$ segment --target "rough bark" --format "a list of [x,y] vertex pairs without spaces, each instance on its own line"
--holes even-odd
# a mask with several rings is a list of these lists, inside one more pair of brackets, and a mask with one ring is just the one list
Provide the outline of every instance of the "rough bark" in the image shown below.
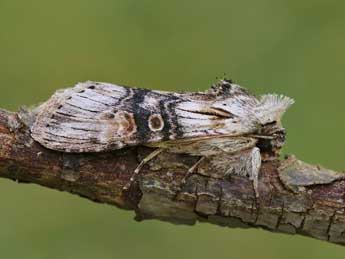
[[27,182],[77,194],[97,202],[107,203],[121,208],[135,210],[137,220],[158,219],[179,224],[193,224],[197,221],[201,221],[229,227],[261,227],[271,231],[304,235],[345,245],[345,174],[336,172],[302,162],[292,156],[280,160],[274,159],[263,163],[259,181],[259,197],[255,196],[252,183],[247,177],[235,176],[227,177],[210,170],[204,175],[192,174],[183,185],[182,181],[188,168],[195,163],[198,158],[189,156],[163,153],[143,168],[140,176],[128,191],[123,192],[122,188],[129,180],[140,159],[149,153],[151,149],[143,147],[123,149],[111,152],[86,154],[70,154],[52,151],[44,148],[32,140],[28,126],[34,118],[34,113],[22,111],[16,113],[0,110],[0,177],[8,178],[19,182]]

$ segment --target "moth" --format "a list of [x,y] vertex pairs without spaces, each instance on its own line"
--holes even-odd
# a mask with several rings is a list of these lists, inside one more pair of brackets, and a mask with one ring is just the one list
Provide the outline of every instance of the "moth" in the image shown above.
[[[290,98],[281,95],[269,94],[257,98],[242,87],[229,80],[222,79],[205,92],[186,92],[180,93],[160,91],[128,87],[106,83],[88,81],[67,89],[58,91],[46,102],[39,107],[35,122],[31,128],[32,137],[46,148],[58,151],[79,153],[88,152],[100,152],[120,149],[131,146],[143,145],[156,148],[154,152],[142,161],[135,171],[133,176],[137,175],[143,165],[163,151],[175,153],[183,153],[200,157],[197,163],[186,172],[186,176],[198,170],[205,170],[202,163],[211,165],[211,169],[220,172],[224,175],[238,174],[247,176],[252,180],[255,192],[258,197],[258,179],[263,153],[268,149],[272,152],[278,152],[284,142],[285,131],[281,124],[281,118],[283,114],[294,101]],[[207,159],[211,163],[204,163]],[[136,179],[132,176],[131,182]]]

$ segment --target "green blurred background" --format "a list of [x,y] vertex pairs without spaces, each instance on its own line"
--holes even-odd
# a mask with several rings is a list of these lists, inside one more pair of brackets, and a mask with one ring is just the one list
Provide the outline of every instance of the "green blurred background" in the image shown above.
[[[46,100],[56,89],[69,86],[79,81],[94,80],[166,90],[203,90],[224,74],[258,94],[270,92],[282,93],[295,98],[296,103],[285,116],[284,122],[288,132],[288,140],[284,153],[295,153],[300,159],[338,170],[344,170],[345,146],[344,136],[345,126],[344,110],[345,84],[345,1],[335,0],[263,0],[259,1],[237,0],[206,1],[202,0],[177,1],[131,0],[82,0],[38,1],[0,0],[0,107],[15,110],[20,104],[32,105]],[[129,258],[218,258],[306,258],[345,258],[345,248],[303,237],[275,234],[259,230],[228,229],[206,224],[198,224],[194,227],[178,226],[155,221],[138,223],[133,220],[133,214],[107,205],[96,204],[72,195],[34,185],[17,184],[1,178],[0,183],[0,258],[50,259]]]

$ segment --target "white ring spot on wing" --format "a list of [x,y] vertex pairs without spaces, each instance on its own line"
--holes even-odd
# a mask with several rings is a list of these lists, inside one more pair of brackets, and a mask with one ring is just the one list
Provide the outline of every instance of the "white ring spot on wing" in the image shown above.
[[164,127],[164,121],[161,115],[159,114],[152,114],[148,119],[148,123],[150,130],[154,132],[161,131]]

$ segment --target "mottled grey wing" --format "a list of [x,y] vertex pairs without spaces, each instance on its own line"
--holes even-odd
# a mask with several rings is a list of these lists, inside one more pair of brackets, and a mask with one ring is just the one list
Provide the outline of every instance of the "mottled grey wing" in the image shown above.
[[[149,144],[155,146],[162,146],[161,142],[168,141],[173,145],[178,145],[183,140],[197,140],[221,136],[234,137],[243,136],[256,132],[260,126],[273,121],[279,122],[281,115],[293,101],[289,98],[273,95],[264,96],[260,101],[246,92],[241,87],[224,82],[220,85],[223,90],[219,93],[208,92],[204,93],[185,93],[181,94],[126,87],[105,83],[87,82],[78,84],[72,88],[56,92],[47,102],[40,106],[36,121],[31,129],[32,137],[44,146],[50,149],[67,152],[97,152],[118,149],[131,145]],[[222,88],[226,86],[227,92]]]
[[86,82],[77,84],[75,87],[56,92],[48,101],[39,107],[39,112],[35,122],[31,129],[32,137],[41,144],[46,147],[55,150],[67,152],[97,152],[101,151],[121,148],[127,145],[132,145],[137,143],[136,136],[137,128],[133,114],[130,110],[126,101],[134,90],[129,88],[105,83]]
[[[78,83],[75,87],[56,92],[47,102],[40,106],[36,121],[31,129],[32,137],[44,146],[50,149],[67,152],[97,152],[118,149],[131,145],[149,144],[153,145],[165,141],[177,144],[183,139],[198,139],[206,137],[213,137],[222,135],[235,136],[249,132],[255,129],[248,115],[239,117],[221,108],[213,107],[217,102],[217,96],[207,93],[187,93],[179,94],[168,92],[155,91],[137,88],[131,88],[105,83],[90,82]],[[250,98],[242,93],[235,96],[225,97],[235,101],[239,98]],[[231,111],[236,110],[236,103],[231,107]]]

